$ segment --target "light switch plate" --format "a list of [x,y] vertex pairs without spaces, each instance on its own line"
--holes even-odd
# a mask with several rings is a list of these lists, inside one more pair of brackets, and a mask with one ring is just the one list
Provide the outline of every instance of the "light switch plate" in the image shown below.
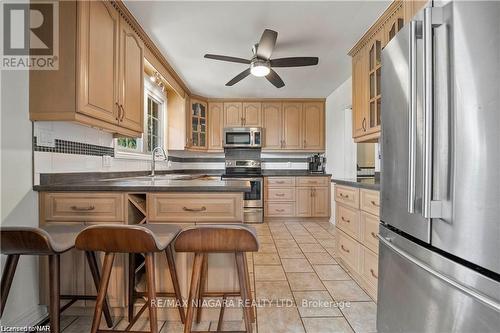
[[105,167],[111,167],[112,163],[112,157],[108,155],[103,155],[102,158],[102,166]]
[[55,139],[52,131],[44,130],[39,130],[37,137],[37,145],[39,146],[50,147],[55,148]]

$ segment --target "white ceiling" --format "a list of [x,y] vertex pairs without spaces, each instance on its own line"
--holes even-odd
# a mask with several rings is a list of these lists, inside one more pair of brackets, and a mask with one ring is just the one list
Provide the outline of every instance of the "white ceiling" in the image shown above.
[[[351,63],[347,52],[390,3],[390,1],[337,1],[307,2],[257,1],[243,2],[233,1],[203,2],[179,1],[126,1],[126,5],[145,30],[154,41],[172,66],[194,94],[210,97],[237,98],[250,97],[275,98],[313,97],[326,97],[351,75]],[[277,72],[287,85],[279,90],[265,79],[250,76],[230,88],[224,84],[245,69],[247,65],[203,59],[205,53],[220,54],[250,59],[252,45],[258,41],[265,27],[278,31],[277,45],[272,58],[300,56],[319,56],[319,66],[296,68],[276,68]]]

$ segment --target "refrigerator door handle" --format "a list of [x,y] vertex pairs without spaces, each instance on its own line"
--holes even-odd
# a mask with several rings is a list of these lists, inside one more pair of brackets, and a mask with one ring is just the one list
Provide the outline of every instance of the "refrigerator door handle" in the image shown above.
[[430,267],[420,260],[392,244],[392,239],[389,237],[384,237],[379,235],[379,240],[386,246],[397,254],[424,270],[443,281],[464,293],[474,298],[496,311],[500,313],[500,305],[497,301],[486,296],[472,289],[457,282],[445,275],[437,271]]
[[424,50],[423,68],[424,72],[423,78],[424,82],[424,133],[423,156],[422,216],[425,218],[439,218],[443,217],[443,201],[432,201],[433,159],[433,137],[434,99],[433,93],[434,85],[434,71],[433,28],[442,24],[442,8],[436,7],[429,7],[424,10],[423,30]]
[[415,211],[415,171],[416,149],[416,123],[417,119],[416,115],[417,105],[417,57],[417,32],[416,34],[417,25],[417,21],[410,21],[409,63],[409,91],[410,101],[409,106],[408,127],[409,131],[408,140],[408,192],[407,196],[408,202],[408,213],[413,214]]

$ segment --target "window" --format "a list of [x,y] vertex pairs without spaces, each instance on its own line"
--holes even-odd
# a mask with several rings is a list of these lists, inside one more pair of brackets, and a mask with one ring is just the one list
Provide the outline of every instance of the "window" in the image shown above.
[[145,103],[144,110],[144,131],[141,138],[119,138],[115,140],[115,156],[120,157],[129,158],[135,156],[135,158],[144,158],[148,159],[151,152],[157,146],[165,146],[164,137],[165,139],[166,119],[166,97],[163,91],[146,79],[145,82],[145,92],[144,99]]

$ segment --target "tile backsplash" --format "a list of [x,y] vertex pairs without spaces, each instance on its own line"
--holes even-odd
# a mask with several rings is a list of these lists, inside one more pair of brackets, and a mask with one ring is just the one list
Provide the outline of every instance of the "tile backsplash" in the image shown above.
[[[69,122],[34,122],[33,133],[34,184],[39,184],[40,173],[94,172],[144,171],[150,169],[150,161],[132,156],[128,158],[123,156],[115,156],[113,135],[104,131]],[[188,169],[205,170],[224,169],[224,153],[211,153],[180,151],[168,151],[168,161],[157,161],[156,166],[158,170],[171,170]],[[262,152],[263,169],[307,169],[309,153],[268,153]]]

